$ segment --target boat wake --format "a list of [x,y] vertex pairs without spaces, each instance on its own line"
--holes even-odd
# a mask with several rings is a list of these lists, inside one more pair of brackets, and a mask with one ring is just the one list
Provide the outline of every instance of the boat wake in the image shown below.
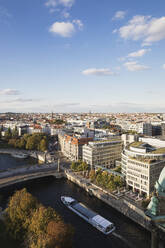
[[111,234],[118,238],[122,240],[123,242],[127,244],[129,248],[135,248],[135,246],[134,245],[129,243],[126,239],[119,234],[118,234],[115,232],[114,232]]

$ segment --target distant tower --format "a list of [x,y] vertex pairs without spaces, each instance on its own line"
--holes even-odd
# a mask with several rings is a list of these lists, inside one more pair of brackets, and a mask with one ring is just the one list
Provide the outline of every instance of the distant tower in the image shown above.
[[54,117],[53,111],[52,110],[52,120]]

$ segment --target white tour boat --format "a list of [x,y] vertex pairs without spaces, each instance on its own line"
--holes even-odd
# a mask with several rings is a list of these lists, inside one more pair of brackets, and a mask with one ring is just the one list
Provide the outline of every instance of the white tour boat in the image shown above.
[[67,207],[85,220],[96,228],[103,233],[107,235],[111,233],[115,230],[115,228],[114,224],[109,221],[96,213],[88,208],[80,202],[78,202],[74,199],[71,197],[65,196],[61,196],[61,200]]
[[15,153],[11,154],[13,156],[11,157],[17,158],[24,159],[28,157],[28,154],[20,153]]

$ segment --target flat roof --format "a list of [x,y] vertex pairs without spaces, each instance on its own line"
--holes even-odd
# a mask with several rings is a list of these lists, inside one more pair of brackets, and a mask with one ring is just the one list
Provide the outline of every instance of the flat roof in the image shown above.
[[99,215],[97,215],[92,218],[97,224],[98,224],[105,228],[106,228],[113,223],[111,223],[111,222]]
[[134,142],[130,144],[129,144],[127,148],[130,150],[130,146],[131,147],[139,149],[145,149],[149,148],[146,153],[149,154],[165,154],[165,147],[161,147],[161,148],[154,146],[152,146],[145,142]]
[[72,207],[83,215],[89,219],[92,218],[97,215],[95,212],[88,208],[84,205],[81,203],[77,203],[72,206]]
[[65,200],[69,203],[71,203],[75,201],[76,200],[70,197],[65,197]]

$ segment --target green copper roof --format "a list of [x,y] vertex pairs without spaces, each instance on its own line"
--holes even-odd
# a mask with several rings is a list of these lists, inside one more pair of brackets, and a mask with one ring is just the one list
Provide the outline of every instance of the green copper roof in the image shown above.
[[165,168],[164,166],[163,170],[162,170],[160,175],[159,178],[158,182],[164,192],[165,190]]

